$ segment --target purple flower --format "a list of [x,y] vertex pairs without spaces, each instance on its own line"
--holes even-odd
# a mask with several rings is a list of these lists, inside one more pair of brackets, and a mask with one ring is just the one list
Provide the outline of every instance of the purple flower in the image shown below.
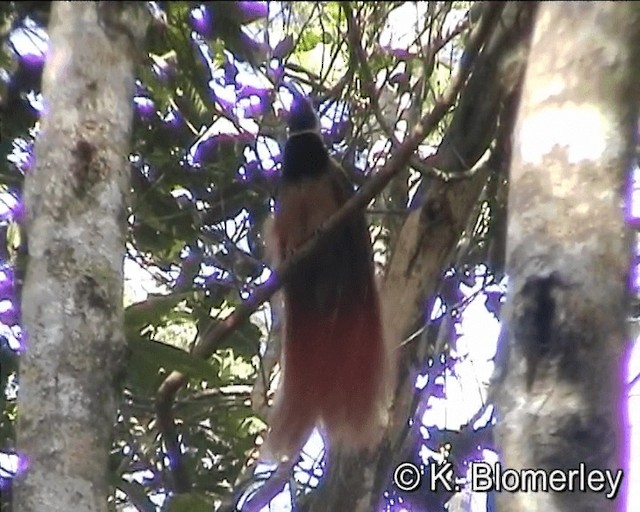
[[278,84],[282,81],[285,71],[283,65],[276,61],[272,63],[267,67],[267,76],[273,83]]
[[270,107],[271,103],[272,90],[264,88],[246,85],[239,90],[237,97],[240,99],[258,97],[258,104],[253,103],[250,107],[245,107],[245,114],[249,117],[262,114]]
[[250,103],[243,108],[243,114],[245,118],[253,118],[258,117],[264,114],[269,106],[261,101],[256,103]]
[[136,81],[134,91],[134,97],[141,96],[146,98],[149,94],[148,90],[140,83]]
[[33,167],[35,162],[35,158],[33,154],[33,148],[32,144],[28,151],[20,153],[14,162],[17,169],[23,174],[28,173]]
[[197,144],[193,158],[194,163],[201,165],[210,162],[215,161],[222,146],[233,144],[245,144],[253,139],[253,135],[247,132],[245,132],[238,134],[233,134],[225,133],[211,136]]
[[239,22],[242,24],[246,24],[268,16],[269,9],[266,2],[258,1],[239,1],[236,3],[239,13]]
[[45,53],[24,53],[18,57],[20,70],[24,75],[26,77],[37,77],[41,76],[46,58]]
[[135,108],[136,111],[141,120],[145,121],[149,121],[153,118],[156,113],[155,104],[150,98],[146,97],[139,96],[134,98]]
[[260,98],[262,98],[269,95],[270,89],[248,85],[243,85],[238,94],[238,98],[248,98],[252,96],[257,96]]
[[12,329],[14,334],[14,338],[15,342],[13,348],[16,352],[20,354],[24,353],[26,349],[27,339],[27,335],[25,331],[23,331],[19,326]]
[[10,298],[12,297],[15,291],[15,278],[14,273],[12,269],[5,269],[0,272],[0,300]]
[[18,324],[20,320],[21,315],[20,314],[19,307],[12,302],[4,301],[4,304],[0,303],[0,319],[0,323],[8,326],[12,326]]
[[383,52],[387,54],[402,60],[405,60],[413,58],[417,55],[416,54],[404,48],[393,48],[389,46],[384,46],[380,48]]
[[167,127],[173,131],[178,131],[182,130],[185,126],[184,118],[180,112],[172,109],[168,113],[164,118],[164,122],[166,127]]
[[292,50],[294,45],[294,41],[293,36],[289,35],[277,44],[273,50],[272,54],[272,58],[280,60],[284,58],[289,55]]
[[21,223],[26,219],[26,207],[24,201],[20,200],[17,205],[13,208],[13,218],[14,222]]
[[26,455],[18,455],[18,458],[16,471],[16,475],[20,475],[24,473],[28,468],[29,465],[28,460]]
[[10,78],[9,85],[10,89],[20,91],[21,93],[39,90],[40,86],[43,68],[44,67],[45,55],[40,53],[26,53],[18,56],[18,64],[17,68]]
[[194,153],[193,159],[195,163],[200,164],[204,164],[213,160],[217,154],[218,146],[218,136],[212,136],[207,139],[201,141],[197,146]]
[[225,84],[229,85],[230,84],[235,84],[237,73],[238,75],[238,70],[236,66],[229,59],[225,59],[223,66],[224,72],[224,76]]
[[203,37],[209,39],[213,37],[213,18],[209,10],[206,7],[202,6],[192,10],[189,18],[190,24],[194,31]]
[[8,194],[1,198],[0,199],[0,221],[17,222],[21,222],[25,216],[25,212],[24,203],[20,200],[9,194]]
[[486,296],[485,307],[490,312],[497,318],[499,318],[501,309],[503,303],[503,299],[504,295],[501,291],[485,291]]

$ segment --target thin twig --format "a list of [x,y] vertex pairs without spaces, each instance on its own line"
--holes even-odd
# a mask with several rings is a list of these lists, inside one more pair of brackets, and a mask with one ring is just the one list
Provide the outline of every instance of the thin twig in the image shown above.
[[359,26],[355,19],[352,9],[348,2],[341,4],[347,20],[347,31],[351,53],[351,67],[359,66],[361,72],[362,84],[366,94],[370,99],[374,115],[380,126],[387,137],[397,146],[398,142],[391,128],[387,123],[383,116],[378,99],[379,91],[376,89],[371,70],[368,63],[368,58],[360,42],[362,39],[362,34]]

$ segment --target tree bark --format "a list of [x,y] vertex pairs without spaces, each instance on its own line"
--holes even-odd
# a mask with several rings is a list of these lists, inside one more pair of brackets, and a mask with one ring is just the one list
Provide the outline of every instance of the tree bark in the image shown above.
[[50,25],[50,51],[42,80],[46,107],[35,149],[36,167],[26,178],[24,196],[27,213],[28,260],[22,298],[23,324],[26,334],[20,371],[19,414],[16,445],[26,468],[17,478],[16,511],[106,511],[108,456],[126,347],[123,332],[123,269],[127,212],[125,199],[129,189],[128,149],[131,129],[134,85],[134,53],[145,31],[145,16],[140,7],[104,2],[55,2],[52,7]]
[[[503,469],[571,470],[580,468],[618,471],[624,464],[623,382],[625,357],[626,284],[630,252],[622,207],[625,173],[631,162],[637,119],[637,75],[640,11],[634,3],[582,2],[544,2],[539,7],[516,132],[510,181],[507,269],[510,288],[501,337],[506,343],[506,368],[496,387],[498,414],[497,431]],[[500,492],[495,496],[498,511],[598,512],[620,510],[621,492],[615,500],[606,498],[606,492]]]

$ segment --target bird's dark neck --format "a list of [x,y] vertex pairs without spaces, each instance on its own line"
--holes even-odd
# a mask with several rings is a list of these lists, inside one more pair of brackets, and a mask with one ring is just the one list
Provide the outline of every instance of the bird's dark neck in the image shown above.
[[291,183],[320,176],[328,171],[329,155],[327,150],[321,138],[317,133],[309,132],[304,132],[291,135],[286,144],[284,152],[282,175],[282,179],[287,182]]

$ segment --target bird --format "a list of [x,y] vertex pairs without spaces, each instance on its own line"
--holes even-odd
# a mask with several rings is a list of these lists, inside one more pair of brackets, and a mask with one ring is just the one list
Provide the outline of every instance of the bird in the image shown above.
[[[325,242],[300,262],[283,285],[283,340],[280,360],[281,376],[268,420],[269,428],[263,449],[266,459],[280,461],[295,458],[308,439],[314,428],[318,427],[329,446],[348,451],[372,450],[380,441],[384,431],[391,371],[391,357],[384,338],[380,299],[376,281],[371,240],[364,212],[360,210],[329,235]],[[343,168],[330,155],[322,139],[317,115],[306,96],[294,96],[288,123],[289,134],[284,149],[273,216],[266,230],[267,250],[275,266],[284,262],[304,243],[315,235],[327,219],[342,207],[355,192]]]

